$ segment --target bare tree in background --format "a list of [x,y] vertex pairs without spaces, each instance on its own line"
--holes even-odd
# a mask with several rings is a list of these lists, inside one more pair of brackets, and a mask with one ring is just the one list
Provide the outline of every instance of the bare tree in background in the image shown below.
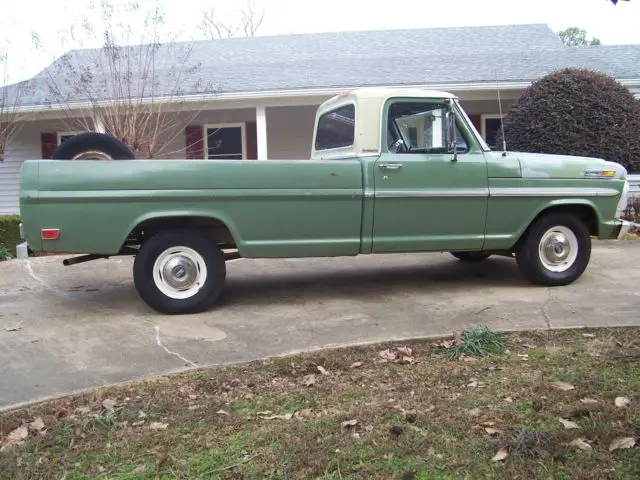
[[[169,155],[182,151],[184,143],[174,141],[182,138],[184,129],[201,110],[203,103],[198,101],[199,94],[213,93],[215,89],[201,80],[200,65],[192,60],[192,44],[171,40],[160,43],[161,31],[165,24],[159,1],[150,11],[142,12],[144,21],[132,25],[115,21],[114,6],[110,0],[101,0],[100,11],[104,25],[102,49],[70,51],[45,71],[46,85],[50,96],[49,103],[60,105],[65,113],[65,127],[72,131],[103,131],[124,142],[137,157],[152,158]],[[139,4],[131,1],[127,6],[117,5],[119,18],[142,13]],[[82,29],[91,34],[95,26],[86,18]],[[185,92],[193,99],[190,103],[184,99]]]
[[18,110],[22,99],[28,90],[26,82],[18,82],[9,86],[9,57],[7,52],[0,51],[0,161],[4,161],[6,150],[13,138],[18,134],[24,123],[26,116]]
[[264,10],[258,11],[251,0],[247,0],[245,6],[241,12],[240,20],[233,22],[225,22],[219,19],[216,14],[214,7],[203,14],[203,18],[201,28],[206,37],[212,40],[239,36],[254,37],[263,22],[265,13]]

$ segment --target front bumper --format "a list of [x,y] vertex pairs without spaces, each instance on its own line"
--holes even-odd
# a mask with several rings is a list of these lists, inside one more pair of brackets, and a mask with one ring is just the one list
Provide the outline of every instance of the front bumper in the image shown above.
[[620,223],[614,228],[612,238],[619,240],[623,239],[629,232],[632,228],[637,227],[635,228],[640,228],[640,224],[639,224],[625,220],[620,220]]

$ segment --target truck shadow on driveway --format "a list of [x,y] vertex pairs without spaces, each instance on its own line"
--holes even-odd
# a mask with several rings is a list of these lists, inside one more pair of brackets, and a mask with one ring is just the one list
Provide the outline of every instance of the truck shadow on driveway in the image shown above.
[[235,269],[231,264],[228,268],[227,283],[216,307],[268,305],[274,302],[297,303],[304,301],[343,299],[366,301],[385,302],[393,295],[432,294],[443,296],[450,294],[464,295],[465,290],[476,288],[508,287],[535,288],[525,281],[513,259],[495,257],[488,259],[481,264],[465,264],[456,260],[439,263],[427,263],[410,265],[376,264],[351,262],[354,268],[324,266],[320,269],[299,268],[286,271],[268,268],[269,264],[277,265],[276,261],[260,264],[260,269],[253,274],[246,275],[250,268]]

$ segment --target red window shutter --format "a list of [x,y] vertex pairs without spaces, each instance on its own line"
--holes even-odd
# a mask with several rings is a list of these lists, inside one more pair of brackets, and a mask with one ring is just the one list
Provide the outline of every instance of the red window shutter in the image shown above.
[[246,122],[245,128],[247,148],[246,158],[254,160],[258,159],[257,150],[257,126],[256,122]]
[[51,159],[57,148],[57,132],[42,132],[41,135],[41,151],[42,159]]
[[481,132],[481,116],[479,115],[468,115],[469,118],[474,126],[478,132]]
[[190,125],[185,128],[185,141],[186,159],[205,159],[204,151],[203,125]]

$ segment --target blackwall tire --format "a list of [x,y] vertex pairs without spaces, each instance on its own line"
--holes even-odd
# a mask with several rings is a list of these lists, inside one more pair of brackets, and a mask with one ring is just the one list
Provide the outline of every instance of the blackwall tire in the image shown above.
[[475,263],[483,261],[490,257],[490,254],[483,252],[474,252],[461,251],[457,252],[450,252],[453,256],[460,260],[464,262],[470,262]]
[[563,286],[574,282],[583,274],[590,260],[591,250],[591,240],[588,228],[579,218],[571,214],[559,213],[550,213],[538,219],[528,230],[516,249],[516,261],[524,277],[532,283],[545,286]]
[[134,160],[135,156],[126,145],[115,138],[107,134],[96,132],[87,132],[73,136],[60,145],[51,158],[55,160]]
[[200,233],[190,230],[177,230],[157,233],[143,244],[134,261],[134,284],[141,298],[152,308],[160,313],[173,315],[199,313],[207,310],[215,304],[222,291],[226,276],[226,268],[224,254],[210,239]]

